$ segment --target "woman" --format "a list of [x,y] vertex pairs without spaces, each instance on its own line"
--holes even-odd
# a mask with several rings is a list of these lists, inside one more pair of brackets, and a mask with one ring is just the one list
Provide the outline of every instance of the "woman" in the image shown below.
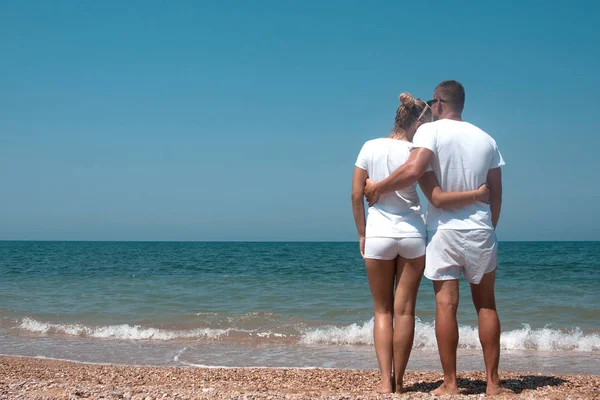
[[[403,377],[413,344],[415,319],[414,314],[417,293],[425,265],[426,229],[415,184],[404,189],[382,195],[377,203],[368,209],[368,218],[365,224],[364,199],[364,189],[367,178],[376,181],[384,180],[392,172],[407,161],[412,147],[411,141],[420,124],[431,121],[431,110],[427,104],[404,92],[399,98],[402,104],[397,110],[394,128],[390,137],[371,140],[365,143],[357,159],[352,186],[353,213],[359,237],[361,254],[365,260],[366,269],[374,304],[374,335],[375,349],[381,373],[380,393],[403,392]],[[476,191],[459,193],[453,192],[446,193],[440,190],[439,185],[430,178],[421,182],[424,193],[436,207],[454,207],[477,201],[487,201],[489,193],[485,185]]]

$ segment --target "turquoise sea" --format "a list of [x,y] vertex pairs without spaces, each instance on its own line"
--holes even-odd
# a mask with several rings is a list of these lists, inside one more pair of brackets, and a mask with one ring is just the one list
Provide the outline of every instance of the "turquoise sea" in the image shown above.
[[[355,243],[323,243],[63,242],[18,242],[0,241],[0,354],[43,357],[88,362],[143,365],[296,367],[377,368],[372,336],[372,305],[363,263]],[[577,373],[600,374],[600,242],[500,242],[497,299],[503,330],[501,369],[549,373]],[[416,336],[409,370],[440,370],[434,331],[435,306],[431,282],[424,277],[418,299]],[[476,318],[467,285],[462,281],[459,313],[460,333],[459,369],[475,370],[484,368],[476,328]]]

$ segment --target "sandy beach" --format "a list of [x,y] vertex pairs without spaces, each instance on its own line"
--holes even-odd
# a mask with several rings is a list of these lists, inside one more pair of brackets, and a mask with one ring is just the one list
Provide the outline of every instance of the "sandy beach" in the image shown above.
[[[377,370],[280,369],[231,368],[225,369],[122,366],[84,364],[53,360],[15,357],[0,357],[0,399],[153,399],[214,399],[218,398],[239,399],[369,399],[392,398],[412,399],[435,398],[427,393],[439,384],[441,377],[440,372],[408,372],[405,378],[407,393],[400,395],[380,395],[373,391],[378,381]],[[547,375],[503,372],[501,376],[505,385],[517,394],[494,398],[551,399],[600,399],[600,376],[560,375]],[[482,373],[461,373],[459,381],[461,395],[446,398],[482,398],[485,389]]]

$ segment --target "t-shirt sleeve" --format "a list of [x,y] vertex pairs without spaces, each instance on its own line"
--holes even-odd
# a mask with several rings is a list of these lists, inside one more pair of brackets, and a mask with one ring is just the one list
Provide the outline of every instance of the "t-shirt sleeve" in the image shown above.
[[437,154],[437,144],[436,129],[431,122],[423,125],[419,127],[414,136],[413,141],[413,146],[416,147],[429,149],[431,151],[435,154]]
[[493,169],[501,167],[505,165],[505,162],[495,142],[494,145],[494,155],[489,169]]
[[368,142],[363,145],[363,146],[359,154],[355,163],[355,166],[364,170],[367,170],[367,166],[368,148]]

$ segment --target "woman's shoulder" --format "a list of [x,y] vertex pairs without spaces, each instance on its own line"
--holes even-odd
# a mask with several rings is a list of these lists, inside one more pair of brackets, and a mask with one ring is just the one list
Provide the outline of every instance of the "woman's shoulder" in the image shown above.
[[373,144],[382,143],[390,141],[394,140],[393,139],[386,137],[378,137],[380,138],[376,138],[368,140],[365,144]]
[[411,150],[414,146],[412,143],[407,141],[389,138],[383,137],[385,138],[379,138],[368,140],[362,147],[363,151],[367,150],[374,151],[380,150],[398,149],[406,149]]
[[381,146],[385,143],[386,138],[374,138],[376,139],[371,139],[365,142],[362,147],[361,152],[370,151],[377,148]]
[[389,139],[392,141],[389,144],[389,146],[393,146],[395,148],[412,150],[414,147],[413,143],[408,141],[402,140]]
[[413,145],[410,143],[402,140],[394,139],[387,137],[382,137],[378,138],[372,139],[365,142],[364,146],[369,146],[373,147],[380,146],[387,146],[385,147],[392,145],[400,146]]

